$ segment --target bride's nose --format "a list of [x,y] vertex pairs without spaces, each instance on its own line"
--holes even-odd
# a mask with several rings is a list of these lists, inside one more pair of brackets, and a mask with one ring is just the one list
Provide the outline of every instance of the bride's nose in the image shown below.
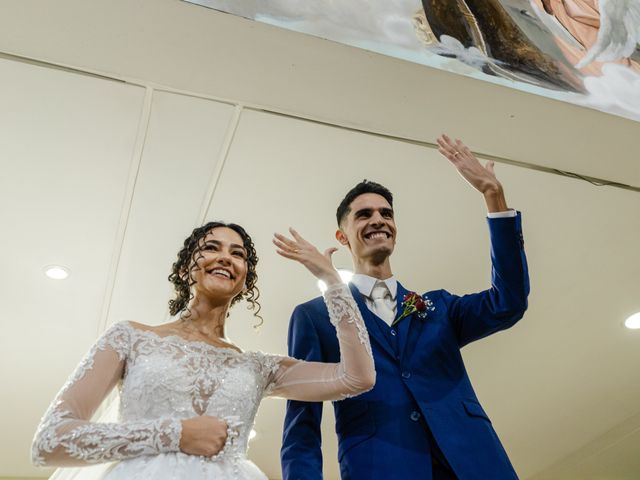
[[220,250],[222,251],[219,251],[216,259],[216,263],[227,266],[231,265],[232,261],[231,257],[230,252],[229,252],[225,250]]

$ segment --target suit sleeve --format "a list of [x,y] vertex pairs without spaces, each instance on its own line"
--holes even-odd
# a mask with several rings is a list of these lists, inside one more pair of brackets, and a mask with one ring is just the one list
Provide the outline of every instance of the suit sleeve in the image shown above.
[[481,292],[460,297],[443,292],[444,300],[447,305],[449,318],[455,331],[461,347],[471,342],[489,335],[495,332],[509,328],[522,318],[527,308],[527,299],[529,292],[529,278],[521,225],[521,215],[518,211],[517,216],[510,218],[488,218],[490,234],[492,271],[491,269],[491,288]]
[[[289,400],[287,404],[283,433],[283,440],[281,450],[281,463],[283,475],[283,480],[322,480],[321,425],[323,402],[308,402]],[[290,320],[288,338],[288,352],[290,356],[299,359],[318,362],[325,361],[317,331],[309,315],[308,307],[298,305],[294,311]]]

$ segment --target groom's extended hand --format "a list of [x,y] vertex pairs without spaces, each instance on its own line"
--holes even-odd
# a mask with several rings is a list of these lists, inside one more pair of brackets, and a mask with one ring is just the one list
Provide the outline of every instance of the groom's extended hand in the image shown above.
[[449,160],[455,166],[459,173],[470,185],[483,194],[489,212],[502,212],[508,210],[506,201],[501,183],[497,179],[494,170],[494,162],[489,161],[484,167],[471,151],[464,143],[457,139],[455,141],[443,134],[437,140],[439,152]]

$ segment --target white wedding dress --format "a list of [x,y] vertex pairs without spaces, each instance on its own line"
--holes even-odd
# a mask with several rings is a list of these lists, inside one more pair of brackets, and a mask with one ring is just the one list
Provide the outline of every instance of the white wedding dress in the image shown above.
[[[265,480],[266,476],[246,457],[250,431],[261,399],[270,395],[306,401],[337,400],[362,393],[372,387],[375,375],[368,333],[348,286],[340,285],[331,288],[324,294],[331,322],[335,327],[341,350],[341,362],[337,364],[309,362],[258,352],[239,352],[201,342],[190,341],[176,335],[164,336],[135,327],[127,322],[116,323],[102,336],[85,357],[49,407],[37,430],[32,447],[32,460],[37,465],[74,466],[115,461],[100,477],[109,480],[218,479]],[[180,451],[181,421],[199,415],[223,417],[229,425],[227,441],[223,450],[213,458],[185,454]],[[115,385],[119,385],[119,423],[97,423],[89,420]],[[74,478],[84,478],[79,468]]]

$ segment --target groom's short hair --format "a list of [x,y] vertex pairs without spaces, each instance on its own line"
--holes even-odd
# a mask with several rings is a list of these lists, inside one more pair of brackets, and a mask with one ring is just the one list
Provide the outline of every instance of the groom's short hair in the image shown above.
[[391,207],[393,207],[393,195],[387,188],[380,184],[365,179],[349,190],[337,208],[336,215],[338,226],[340,226],[345,217],[349,214],[351,203],[360,195],[368,193],[372,193],[380,195],[385,198]]

